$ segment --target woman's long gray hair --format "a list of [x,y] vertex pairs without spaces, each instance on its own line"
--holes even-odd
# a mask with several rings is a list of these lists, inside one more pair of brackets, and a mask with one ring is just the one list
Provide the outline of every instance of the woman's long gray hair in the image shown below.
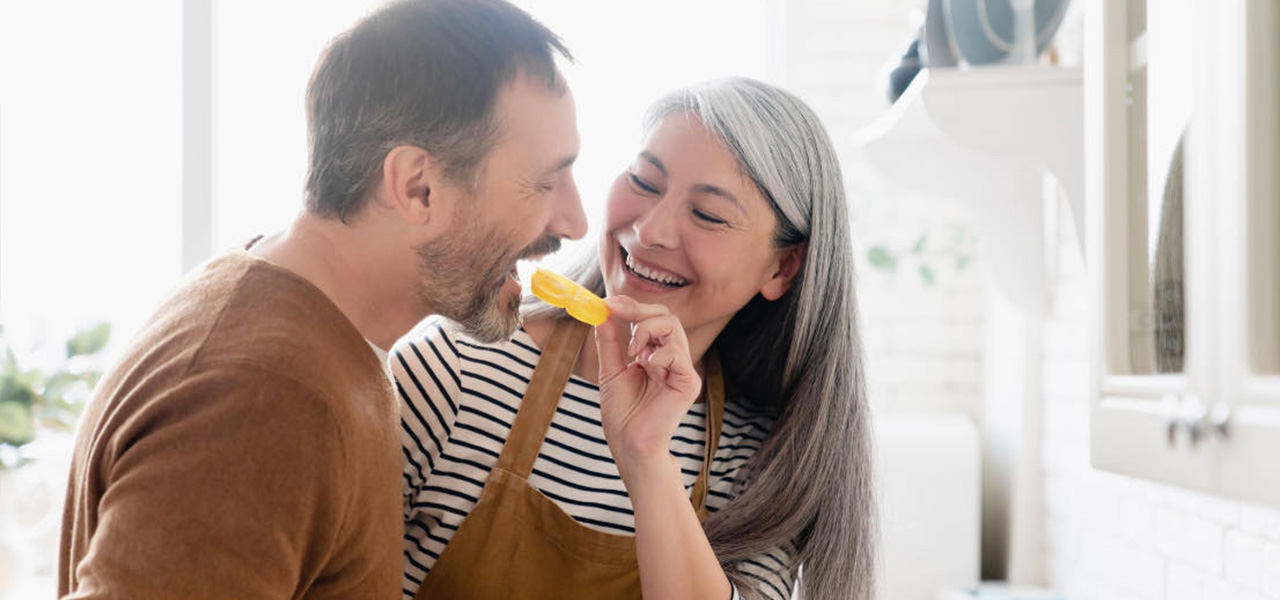
[[[667,115],[684,112],[696,117],[735,154],[742,169],[771,204],[778,221],[773,242],[778,249],[807,243],[804,265],[787,294],[773,303],[758,295],[735,315],[715,342],[731,394],[754,409],[776,417],[774,428],[760,449],[739,472],[739,492],[731,502],[710,517],[703,527],[717,556],[745,598],[758,598],[757,583],[734,570],[734,562],[761,555],[774,546],[794,544],[804,568],[799,587],[803,600],[871,600],[874,593],[876,533],[869,421],[855,299],[853,258],[844,189],[838,162],[827,134],[814,113],[799,98],[772,86],[743,77],[704,83],[677,91],[655,102],[645,117],[645,131],[653,131]],[[605,291],[595,248],[566,270],[568,275],[602,295]],[[556,314],[536,307],[530,315]]]

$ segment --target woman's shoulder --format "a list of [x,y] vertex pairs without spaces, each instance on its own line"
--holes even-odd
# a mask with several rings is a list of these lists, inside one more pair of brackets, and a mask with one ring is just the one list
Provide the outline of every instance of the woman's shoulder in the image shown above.
[[437,315],[432,315],[422,321],[394,344],[390,353],[392,362],[400,361],[415,356],[421,360],[432,358],[452,364],[456,364],[458,360],[457,343],[459,331],[456,323]]
[[557,324],[556,320],[544,319],[528,319],[522,323],[522,327],[528,335],[533,344],[538,348],[542,348],[550,338]]
[[732,396],[726,399],[722,424],[722,436],[744,439],[761,443],[772,431],[775,420],[767,411],[751,405],[739,396]]
[[450,357],[451,361],[515,362],[519,363],[536,364],[540,349],[528,331],[521,327],[505,340],[494,343],[481,342],[469,334],[461,324],[443,316],[432,315],[420,323],[396,344],[396,351],[415,351],[419,353],[425,350]]
[[425,340],[440,340],[449,339],[450,341],[462,333],[461,325],[445,317],[438,315],[430,315],[415,326],[397,342],[395,346],[402,346],[410,344],[420,343]]

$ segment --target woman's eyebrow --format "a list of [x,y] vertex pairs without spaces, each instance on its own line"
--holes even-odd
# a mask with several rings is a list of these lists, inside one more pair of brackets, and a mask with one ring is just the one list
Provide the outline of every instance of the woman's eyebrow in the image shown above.
[[692,189],[697,193],[715,195],[731,201],[739,210],[746,211],[735,195],[720,187],[709,184],[695,184]]
[[662,173],[663,176],[667,176],[668,173],[662,161],[654,155],[646,150],[647,151],[641,151],[639,156],[649,162]]
[[[702,183],[694,185],[692,189],[696,193],[703,194],[707,194],[719,196],[731,202],[741,211],[745,212],[745,209],[735,195],[723,188],[715,185]],[[663,163],[657,156],[646,150],[639,152],[640,157],[653,165],[656,169],[660,171],[664,177],[669,175]]]

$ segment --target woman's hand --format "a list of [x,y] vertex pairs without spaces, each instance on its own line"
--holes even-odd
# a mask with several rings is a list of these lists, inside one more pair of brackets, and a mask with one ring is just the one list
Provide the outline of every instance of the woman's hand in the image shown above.
[[[625,481],[629,473],[654,464],[669,465],[672,459],[669,448],[675,429],[701,391],[701,380],[693,366],[685,332],[678,318],[662,305],[642,304],[626,296],[614,296],[606,299],[611,314],[608,321],[596,329],[596,341],[600,368],[601,410],[605,436]],[[619,323],[632,323],[630,340],[624,340]]]
[[[606,298],[611,313],[608,321],[595,329],[600,368],[601,410],[605,435],[632,502],[635,516],[637,557],[643,594],[647,598],[666,599],[703,598],[728,598],[733,589],[706,537],[683,483],[678,462],[670,452],[670,442],[677,426],[701,391],[702,381],[694,368],[683,324],[664,306],[643,304],[624,296]],[[628,340],[626,325],[632,325]]]

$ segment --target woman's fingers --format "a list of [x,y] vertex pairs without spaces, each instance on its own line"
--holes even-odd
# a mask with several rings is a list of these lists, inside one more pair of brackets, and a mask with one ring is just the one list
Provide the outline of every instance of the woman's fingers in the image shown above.
[[625,296],[612,296],[604,299],[610,311],[607,321],[595,328],[595,336],[600,365],[600,376],[602,381],[623,371],[627,367],[628,356],[636,353],[630,351],[629,339],[625,341],[619,331],[618,323],[633,323],[636,319],[670,312],[665,307],[656,305],[645,305]]
[[615,319],[635,323],[651,317],[669,315],[670,311],[666,306],[658,304],[645,304],[623,295],[609,296],[605,301],[610,310],[610,320]]
[[636,323],[633,327],[631,338],[628,348],[630,354],[637,355],[641,349],[651,346],[659,346],[674,345],[688,348],[683,335],[683,329],[678,318],[670,315],[652,317]]
[[625,322],[632,324],[632,334],[627,346],[627,353],[636,357],[642,349],[649,345],[660,345],[677,344],[687,349],[683,328],[678,318],[671,314],[667,307],[657,304],[644,304],[626,296],[610,296],[605,300],[610,309],[609,323],[614,323],[615,327],[598,335],[598,341],[612,342],[619,334],[616,328],[616,323]]
[[645,349],[635,363],[642,367],[649,378],[680,393],[691,392],[695,394],[700,390],[701,382],[691,365],[687,350],[672,346],[663,346],[658,348],[650,347]]
[[[686,336],[681,321],[662,305],[641,303],[627,296],[613,296],[606,299],[610,312],[609,322],[596,329],[596,340],[600,361],[602,381],[628,368],[627,355],[634,357],[635,365],[641,368],[650,380],[680,389],[696,385],[697,376],[693,367]],[[620,322],[632,323],[631,334],[624,353],[622,335],[618,326]]]
[[624,348],[612,316],[603,324],[595,328],[595,340],[599,362],[600,377],[602,381],[611,377],[625,369],[627,365],[627,353]]

